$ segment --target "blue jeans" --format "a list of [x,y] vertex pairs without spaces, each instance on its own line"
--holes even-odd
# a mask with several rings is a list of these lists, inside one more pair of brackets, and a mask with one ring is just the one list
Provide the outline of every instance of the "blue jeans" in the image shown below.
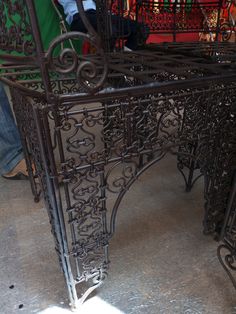
[[23,155],[21,142],[19,134],[11,109],[7,96],[3,87],[2,83],[0,81],[0,175],[4,175],[13,169],[24,157]]

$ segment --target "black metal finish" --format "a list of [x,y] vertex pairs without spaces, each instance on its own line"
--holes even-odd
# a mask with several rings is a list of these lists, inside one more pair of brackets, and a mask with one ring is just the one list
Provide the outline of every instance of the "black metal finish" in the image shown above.
[[[226,260],[231,267],[235,257],[235,225],[235,184],[231,188],[236,158],[236,44],[225,40],[235,38],[229,22],[221,20],[221,10],[226,8],[230,9],[231,2],[215,2],[207,6],[193,1],[194,12],[184,15],[187,24],[176,23],[180,13],[186,13],[176,1],[167,11],[160,3],[154,2],[158,14],[172,14],[172,22],[162,28],[151,25],[152,33],[170,32],[175,39],[178,32],[210,32],[216,41],[209,42],[154,44],[148,45],[142,50],[127,53],[123,51],[109,52],[107,41],[111,34],[108,3],[97,1],[99,30],[103,29],[103,33],[96,33],[89,24],[83,11],[82,3],[78,1],[81,14],[88,29],[88,34],[76,32],[65,33],[55,38],[47,51],[43,51],[32,0],[2,2],[0,14],[3,20],[17,12],[21,22],[15,22],[8,28],[0,23],[0,48],[5,51],[0,55],[5,64],[2,68],[1,80],[11,86],[15,111],[22,138],[34,196],[38,199],[40,193],[35,176],[39,182],[48,212],[59,260],[64,273],[72,308],[84,301],[93,290],[102,284],[107,275],[109,263],[108,250],[109,242],[115,231],[116,218],[120,202],[135,180],[147,169],[170,153],[177,155],[177,166],[185,178],[186,190],[190,190],[200,174],[204,176],[204,191],[205,203],[204,232],[223,240],[232,253]],[[97,49],[93,55],[82,55],[62,45],[68,38],[88,41]],[[139,2],[132,13],[138,22],[141,18],[140,12],[147,12],[147,2]],[[83,282],[92,282],[79,300],[77,295],[76,286]],[[192,13],[199,12],[198,24],[190,28]],[[209,12],[216,14],[216,24],[208,24]],[[124,15],[126,10],[114,5],[118,13]],[[13,48],[23,55],[15,56],[10,54]],[[119,42],[117,47],[122,48],[125,42]],[[32,163],[35,167],[35,175],[31,169]],[[229,26],[232,31],[228,37]],[[20,31],[15,31],[19,25]]]
[[[220,262],[228,275],[233,284],[233,285],[236,290],[236,281],[232,272],[236,270],[235,264],[236,260],[236,251],[235,222],[236,214],[235,216],[236,206],[236,176],[234,176],[231,187],[232,187],[224,220],[223,226],[221,230],[221,240],[224,242],[218,248],[217,254]],[[235,165],[235,159],[234,162]]]

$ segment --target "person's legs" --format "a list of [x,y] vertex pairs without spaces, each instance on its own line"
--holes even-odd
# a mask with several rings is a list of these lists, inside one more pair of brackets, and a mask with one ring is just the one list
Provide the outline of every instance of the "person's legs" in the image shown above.
[[112,29],[112,33],[114,38],[121,39],[127,39],[125,46],[132,50],[136,50],[138,46],[137,30],[137,26],[136,22],[116,15],[112,15],[111,17]]
[[[87,33],[87,30],[78,12],[74,17],[73,21],[70,28],[72,32],[73,31],[77,31],[85,33]],[[86,12],[86,16],[91,24],[96,31],[97,29],[97,22],[96,11],[94,10],[89,10],[87,11]]]
[[20,164],[24,163],[24,159],[24,155],[23,157],[22,147],[18,130],[16,125],[14,119],[8,99],[3,87],[2,83],[0,83],[0,143],[0,175],[5,175],[12,172],[14,168],[18,165],[23,167],[25,166]]
[[[111,51],[114,47],[117,39],[127,39],[125,46],[132,50],[136,50],[141,44],[145,43],[149,33],[148,27],[143,24],[137,22],[117,15],[111,15],[112,35],[110,41]],[[83,33],[87,33],[87,30],[78,12],[75,16],[70,28],[73,31],[78,31]],[[97,18],[95,9],[86,11],[86,16],[91,24],[96,31],[97,29]]]
[[[112,34],[112,38],[110,39],[111,49],[113,49],[115,45],[115,41],[120,38],[121,39],[127,39],[126,43],[126,47],[132,50],[137,50],[141,40],[145,41],[147,37],[145,33],[145,26],[135,21],[115,15],[111,15]],[[81,18],[80,17],[79,13],[74,16],[74,19],[70,27],[71,31],[78,31],[82,32],[87,33],[87,29],[85,27]],[[91,24],[96,31],[97,29],[97,18],[95,9],[86,11],[86,16]]]
[[149,33],[149,30],[147,26],[136,21],[132,20],[128,18],[124,18],[120,16],[114,15],[113,14],[111,18],[112,22],[112,32],[114,37],[117,38],[123,39],[127,39],[125,45],[127,47],[132,50],[136,50],[145,43]]

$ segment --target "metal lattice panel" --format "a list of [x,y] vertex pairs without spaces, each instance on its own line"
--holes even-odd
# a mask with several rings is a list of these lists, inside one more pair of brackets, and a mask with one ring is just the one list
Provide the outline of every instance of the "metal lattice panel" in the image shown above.
[[[35,137],[28,122],[29,130],[24,133],[33,147],[38,147],[38,143],[44,146],[36,150],[41,154],[35,154],[37,170],[42,182],[42,187],[62,268],[65,273],[72,304],[78,303],[75,285],[90,280],[92,284],[80,301],[84,300],[90,292],[99,286],[106,278],[109,264],[108,251],[109,242],[115,231],[116,217],[121,200],[138,177],[147,169],[170,153],[175,154],[182,165],[189,167],[188,162],[196,164],[205,180],[205,208],[204,231],[219,236],[224,219],[234,165],[229,155],[235,156],[236,148],[233,144],[235,124],[235,87],[232,83],[229,87],[222,84],[207,88],[189,89],[157,93],[150,93],[143,97],[120,96],[113,99],[105,101],[95,104],[88,100],[82,104],[75,100],[56,103],[49,107],[39,98],[24,100],[23,103],[27,104],[27,116],[34,114],[34,120],[38,129]],[[106,199],[113,200],[112,205],[107,205]]]
[[[140,175],[147,169],[170,153],[176,155],[178,168],[184,176],[186,189],[190,190],[198,176],[204,175],[204,195],[205,201],[204,232],[224,240],[230,246],[231,254],[227,261],[231,265],[234,260],[235,236],[235,196],[232,180],[235,170],[236,146],[235,136],[236,92],[236,48],[234,40],[235,32],[230,19],[222,19],[222,10],[230,11],[232,1],[207,3],[193,1],[191,6],[179,6],[180,2],[173,2],[168,8],[159,2],[136,2],[132,8],[118,2],[97,1],[98,21],[98,32],[89,25],[81,1],[76,1],[83,21],[88,27],[88,33],[70,32],[60,35],[52,41],[47,51],[43,51],[33,1],[5,1],[1,3],[0,45],[4,62],[11,60],[13,64],[1,67],[1,79],[11,86],[14,106],[30,173],[33,192],[37,200],[39,195],[38,180],[46,204],[60,264],[64,273],[72,306],[84,301],[89,294],[105,280],[109,264],[108,250],[109,242],[115,231],[116,217],[122,199]],[[213,42],[152,44],[139,51],[127,52],[122,51],[125,40],[122,36],[122,28],[117,30],[121,34],[115,38],[118,42],[115,51],[109,52],[109,42],[111,38],[111,12],[130,18],[148,25],[151,33],[171,33],[175,41],[176,33],[195,32],[210,32]],[[69,40],[79,40],[90,42],[95,49],[93,54],[83,55],[72,48],[65,48],[64,43]],[[90,282],[90,286],[79,301],[76,286],[83,282]],[[28,56],[11,56],[11,50]]]

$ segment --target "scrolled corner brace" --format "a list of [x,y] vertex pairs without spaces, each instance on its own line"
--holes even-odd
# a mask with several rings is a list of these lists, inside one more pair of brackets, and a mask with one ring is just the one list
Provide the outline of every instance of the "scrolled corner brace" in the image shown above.
[[[232,274],[233,271],[236,271],[236,247],[234,247],[229,243],[225,241],[225,243],[218,246],[217,251],[217,256],[219,260],[220,263],[230,279],[235,289],[236,289],[236,281],[233,275]],[[223,251],[224,250],[227,252],[223,253]]]

